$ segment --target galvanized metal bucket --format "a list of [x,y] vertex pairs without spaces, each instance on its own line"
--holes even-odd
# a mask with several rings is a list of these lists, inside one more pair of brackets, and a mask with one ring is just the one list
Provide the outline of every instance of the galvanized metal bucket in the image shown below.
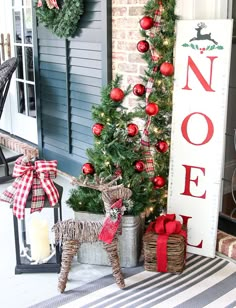
[[[122,235],[119,236],[119,247],[118,247],[120,259],[121,267],[134,267],[138,265],[141,252],[142,244],[142,238],[144,230],[144,218],[141,216],[122,216]],[[78,262],[82,263],[100,265],[110,265],[107,254],[103,248],[101,242],[91,243],[83,243],[80,248],[78,254]],[[75,212],[75,219],[79,220],[102,221],[104,220],[104,214],[96,214],[84,212]]]

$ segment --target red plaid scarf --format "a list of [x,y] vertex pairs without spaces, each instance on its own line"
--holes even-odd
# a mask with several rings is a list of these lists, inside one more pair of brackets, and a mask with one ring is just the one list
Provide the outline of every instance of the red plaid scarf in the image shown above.
[[50,205],[53,206],[58,203],[59,194],[52,180],[54,178],[56,178],[57,172],[57,160],[49,161],[42,161],[44,160],[37,161],[33,164],[29,161],[27,157],[21,157],[16,160],[13,172],[13,177],[17,177],[16,178],[13,185],[8,188],[3,193],[0,200],[13,204],[13,214],[19,219],[24,219],[25,213],[25,208],[29,193],[32,189],[31,213],[35,211],[41,211],[44,205],[45,198],[45,194],[47,195]]
[[110,244],[113,240],[117,232],[121,222],[122,218],[122,213],[120,210],[122,207],[122,199],[118,199],[111,207],[111,209],[116,209],[117,211],[117,216],[116,220],[114,220],[109,216],[106,217],[103,224],[102,228],[99,234],[98,239],[106,243]]

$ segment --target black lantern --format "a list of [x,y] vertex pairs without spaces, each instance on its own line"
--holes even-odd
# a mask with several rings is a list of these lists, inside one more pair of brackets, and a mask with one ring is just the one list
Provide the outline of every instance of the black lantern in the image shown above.
[[15,274],[28,273],[55,272],[60,273],[61,253],[59,245],[55,245],[54,235],[51,231],[52,227],[58,220],[62,220],[61,205],[61,201],[63,190],[61,186],[54,182],[59,194],[59,199],[57,204],[52,208],[46,196],[44,206],[41,212],[36,212],[30,215],[32,193],[29,194],[25,209],[25,218],[21,220],[14,216],[13,215],[15,241],[16,261]]

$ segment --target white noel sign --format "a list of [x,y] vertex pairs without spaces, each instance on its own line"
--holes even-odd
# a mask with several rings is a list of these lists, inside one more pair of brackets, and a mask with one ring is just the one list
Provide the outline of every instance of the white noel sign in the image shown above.
[[176,32],[175,77],[173,99],[173,113],[172,126],[168,202],[168,213],[177,213],[188,225],[188,251],[194,253],[214,258],[215,253],[219,208],[221,197],[222,176],[224,161],[224,151],[229,79],[232,33],[232,20],[183,20],[177,22]]

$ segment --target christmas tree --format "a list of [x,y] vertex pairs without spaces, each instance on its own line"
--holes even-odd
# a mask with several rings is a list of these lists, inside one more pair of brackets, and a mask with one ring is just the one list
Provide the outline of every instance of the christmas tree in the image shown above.
[[[136,215],[146,210],[149,220],[153,219],[159,215],[161,211],[165,210],[167,202],[168,177],[169,169],[169,150],[171,130],[172,99],[173,81],[173,51],[175,40],[174,30],[176,17],[174,13],[175,9],[175,0],[161,1],[150,0],[144,7],[144,15],[140,22],[140,32],[144,39],[137,43],[137,48],[142,57],[147,63],[147,67],[141,83],[133,86],[133,93],[138,97],[136,110],[130,112],[122,106],[122,102],[130,91],[130,86],[125,91],[121,91],[121,76],[117,76],[102,92],[101,104],[93,108],[92,113],[95,123],[92,129],[95,137],[94,148],[87,151],[89,162],[84,164],[82,178],[88,177],[92,181],[94,173],[103,178],[122,175],[121,182],[133,192],[131,200],[126,204],[126,213]],[[76,211],[82,210],[97,213],[103,213],[103,203],[99,192],[89,188],[79,187],[72,190],[67,204]],[[137,117],[144,119],[144,126],[141,130],[135,123]]]
[[[94,179],[94,173],[102,179],[110,179],[120,176],[122,177],[117,184],[121,183],[132,190],[132,198],[124,203],[126,209],[126,214],[137,215],[144,211],[149,204],[150,191],[152,190],[152,184],[146,171],[143,159],[144,155],[142,147],[140,143],[140,134],[138,126],[134,122],[135,113],[129,111],[122,106],[122,102],[126,96],[130,93],[130,86],[124,91],[120,88],[122,79],[121,75],[117,75],[116,77],[107,87],[103,88],[101,95],[101,104],[92,109],[92,115],[95,123],[92,128],[94,136],[94,147],[87,150],[89,161],[83,165],[80,180],[87,178],[91,183]],[[74,211],[86,211],[96,213],[103,213],[104,210],[100,192],[90,188],[80,186],[72,190],[67,203]]]
[[169,172],[169,151],[171,132],[172,98],[174,69],[173,64],[173,52],[175,41],[175,22],[176,18],[175,11],[175,0],[161,1],[149,0],[144,7],[144,15],[140,21],[140,32],[143,39],[137,43],[137,48],[140,53],[142,58],[146,61],[147,67],[145,74],[142,78],[142,84],[136,84],[133,88],[133,93],[138,96],[140,103],[138,109],[137,115],[145,120],[145,125],[141,143],[146,151],[145,155],[147,171],[153,184],[153,189],[150,195],[150,213],[149,220],[152,220],[159,215],[160,210],[165,210],[167,202],[168,176]]

